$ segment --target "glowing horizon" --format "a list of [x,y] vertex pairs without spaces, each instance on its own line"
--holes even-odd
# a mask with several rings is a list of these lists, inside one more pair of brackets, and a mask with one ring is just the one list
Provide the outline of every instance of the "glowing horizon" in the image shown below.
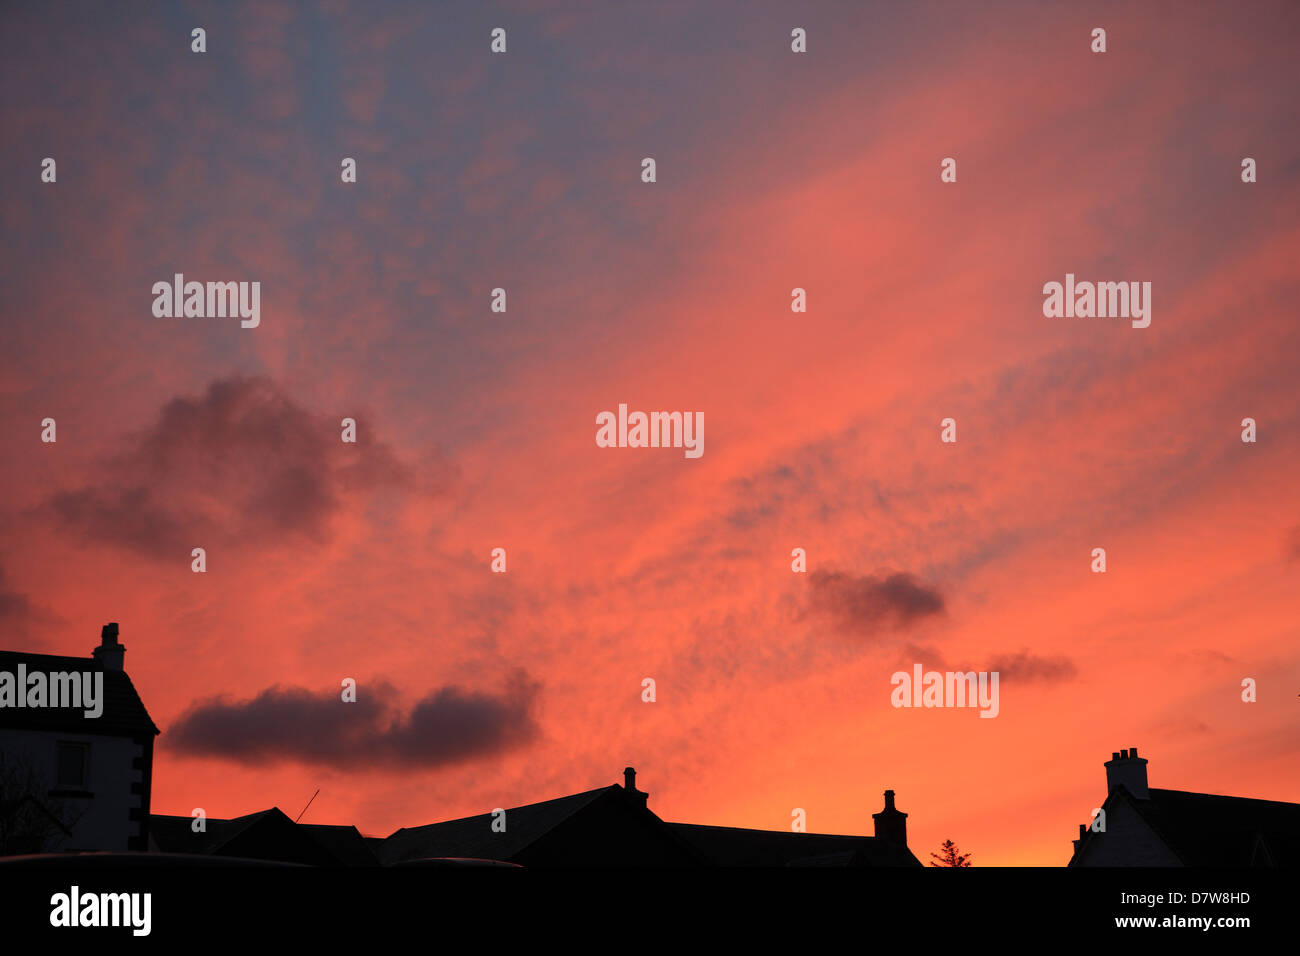
[[[120,622],[126,669],[158,727],[151,812],[229,818],[277,805],[292,817],[320,787],[306,822],[353,824],[370,836],[616,784],[630,764],[656,815],[675,822],[786,830],[799,807],[811,832],[865,834],[891,788],[920,861],[950,838],[979,865],[1065,865],[1079,825],[1102,800],[1109,754],[1136,745],[1150,762],[1150,786],[1300,803],[1296,740],[1300,573],[1300,335],[1296,320],[1300,139],[1294,120],[1296,8],[1245,19],[1225,9],[810,5],[507,5],[445,10],[263,3],[206,10],[207,54],[189,52],[189,13],[16,7],[5,13],[6,252],[0,428],[7,455],[0,520],[0,648],[89,657],[104,622]],[[891,674],[924,670],[1001,672],[997,719],[968,707],[891,707]],[[154,282],[260,282],[260,322],[154,314]],[[621,410],[702,414],[704,450],[599,446],[597,415]],[[1150,319],[1045,316],[1045,285],[1149,281]],[[344,677],[358,682],[356,711],[330,711]],[[509,29],[509,54],[488,55],[494,26]],[[1090,53],[1089,29],[1107,28],[1109,51]],[[793,26],[808,29],[808,53],[790,53]],[[45,156],[57,158],[57,182],[38,181]],[[340,182],[342,158],[356,158],[357,182]],[[1258,182],[1241,182],[1242,158],[1258,161]],[[357,444],[339,441],[342,419],[355,419]],[[956,183],[940,182],[943,158],[956,158]],[[191,572],[191,548],[206,549],[206,572]]]

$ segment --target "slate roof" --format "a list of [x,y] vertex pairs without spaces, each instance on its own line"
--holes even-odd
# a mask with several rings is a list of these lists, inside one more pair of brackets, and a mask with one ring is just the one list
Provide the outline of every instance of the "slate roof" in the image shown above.
[[797,866],[859,866],[918,867],[922,865],[906,847],[876,837],[791,832],[677,823],[666,824],[714,865],[774,867]]
[[[681,847],[683,861],[721,866],[861,866],[918,867],[922,865],[906,847],[874,837],[798,833],[663,822],[647,809],[642,809],[654,826],[663,828],[667,841]],[[493,832],[491,813],[394,831],[375,851],[384,864],[436,857],[474,858],[515,861],[528,847],[572,817],[606,798],[627,801],[627,791],[622,786],[613,785],[582,793],[506,810],[507,831]]]
[[131,737],[156,735],[160,733],[125,670],[104,670],[98,659],[0,650],[0,670],[17,675],[18,664],[24,664],[28,672],[104,672],[103,691],[105,698],[101,717],[87,719],[83,714],[84,709],[9,707],[0,708],[0,727],[7,729],[47,730],[99,735]]
[[476,858],[498,860],[511,860],[532,843],[581,810],[605,795],[614,792],[623,794],[623,787],[613,785],[568,796],[514,808],[507,809],[507,827],[505,832],[494,832],[491,827],[494,816],[490,813],[422,826],[399,829],[387,838],[376,852],[383,863],[438,857]]
[[[1185,866],[1204,867],[1294,866],[1300,856],[1300,804],[1184,791],[1150,788],[1148,800],[1137,799],[1124,786],[1119,786],[1107,797],[1107,808],[1117,799],[1126,800]],[[1071,862],[1079,859],[1093,833],[1085,829]]]
[[1172,790],[1151,788],[1149,801],[1132,800],[1133,805],[1187,866],[1270,866],[1293,865],[1300,856],[1300,804]]
[[318,843],[331,853],[339,863],[346,865],[378,865],[378,860],[367,841],[353,825],[342,825],[297,824],[300,829],[305,831]]
[[273,808],[231,819],[207,818],[204,833],[193,832],[193,817],[153,814],[150,818],[150,832],[152,841],[160,852],[200,855],[227,855],[313,864],[375,865],[376,861],[359,833],[353,826],[297,825],[279,809]]
[[206,854],[215,853],[237,836],[274,811],[266,810],[230,819],[209,818],[205,822],[205,832],[193,832],[194,817],[150,814],[150,836],[161,851],[173,853]]

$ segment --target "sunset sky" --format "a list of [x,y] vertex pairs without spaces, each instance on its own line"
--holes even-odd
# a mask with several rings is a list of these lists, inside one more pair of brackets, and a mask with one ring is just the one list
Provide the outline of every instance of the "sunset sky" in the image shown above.
[[[275,806],[314,823],[351,823],[371,835],[611,785],[632,764],[653,811],[670,821],[783,829],[803,807],[809,831],[869,834],[885,788],[894,789],[920,859],[950,837],[980,865],[1065,865],[1078,827],[1105,798],[1104,760],[1133,745],[1148,759],[1151,786],[1300,802],[1300,123],[1300,7],[1293,3],[458,3],[6,4],[0,15],[3,263],[0,267],[0,649],[89,656],[104,622],[120,622],[128,672],[158,726],[152,812],[230,817]],[[1000,711],[892,708],[890,674],[924,668],[1000,671]],[[623,402],[631,409],[704,412],[704,451],[596,447],[596,415]],[[260,326],[228,318],[155,318],[151,285],[185,279],[261,282]],[[1152,322],[1043,316],[1044,283],[1083,280],[1152,282]],[[359,682],[357,704],[338,700],[344,677]],[[340,441],[342,418],[357,419],[359,443]],[[358,182],[340,182],[341,158],[356,158]],[[957,183],[940,183],[942,158],[957,159]],[[489,52],[492,28],[507,30],[507,53]],[[807,30],[807,54],[790,52],[792,28]],[[207,30],[207,53],[190,52],[192,28]],[[807,550],[808,574],[791,572],[793,548]],[[807,289],[807,313],[791,312],[792,288]],[[1242,418],[1258,421],[1258,442],[1241,442]],[[1107,52],[1090,52],[1092,28],[1107,30]],[[207,549],[207,573],[191,572],[193,547]],[[1257,160],[1258,182],[1241,182],[1242,158]],[[493,288],[507,289],[507,312],[489,310]],[[40,181],[42,158],[57,160],[57,182]],[[957,420],[957,443],[939,441],[945,417]],[[1107,549],[1107,573],[1091,572],[1094,547]],[[657,182],[641,182],[642,158],[657,160]],[[57,420],[57,443],[41,442],[43,418]]]

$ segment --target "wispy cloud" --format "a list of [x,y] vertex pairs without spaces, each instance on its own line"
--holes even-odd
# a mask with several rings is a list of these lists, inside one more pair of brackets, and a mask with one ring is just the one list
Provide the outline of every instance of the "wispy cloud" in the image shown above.
[[847,633],[864,636],[873,636],[888,630],[905,630],[928,618],[941,615],[945,612],[944,598],[936,588],[922,583],[913,574],[902,572],[858,576],[840,571],[816,571],[809,574],[809,609],[812,613],[826,615]]

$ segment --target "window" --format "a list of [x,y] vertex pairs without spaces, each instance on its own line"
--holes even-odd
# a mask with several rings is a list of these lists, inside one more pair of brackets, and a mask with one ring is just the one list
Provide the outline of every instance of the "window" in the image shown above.
[[59,742],[57,746],[57,774],[56,783],[57,787],[85,788],[87,784],[87,772],[89,745],[82,743]]

